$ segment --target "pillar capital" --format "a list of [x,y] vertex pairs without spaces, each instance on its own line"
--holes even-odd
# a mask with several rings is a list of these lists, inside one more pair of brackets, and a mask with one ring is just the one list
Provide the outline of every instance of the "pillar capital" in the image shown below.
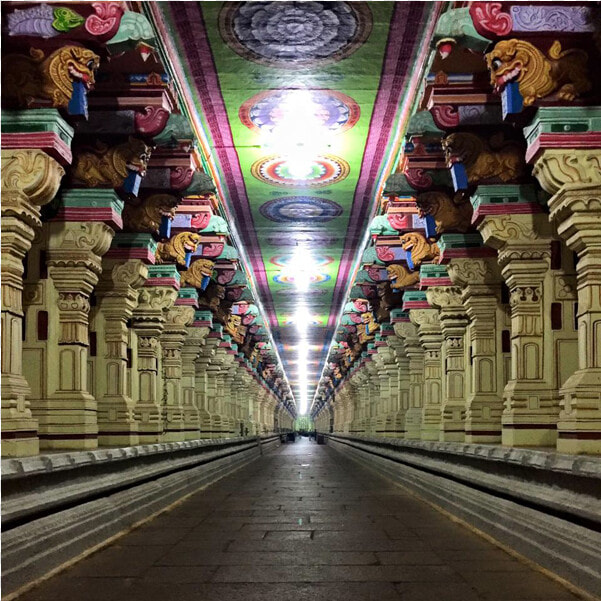
[[580,149],[567,148],[563,149],[545,149],[539,156],[534,165],[533,174],[538,180],[542,188],[550,194],[555,194],[565,186],[572,188],[601,186],[601,158],[599,154],[599,149]]
[[19,218],[32,227],[40,224],[38,208],[48,203],[55,197],[60,185],[61,179],[65,172],[58,162],[41,150],[30,149],[1,150],[1,161],[2,165],[1,182],[3,195],[2,208],[2,217],[11,215]]

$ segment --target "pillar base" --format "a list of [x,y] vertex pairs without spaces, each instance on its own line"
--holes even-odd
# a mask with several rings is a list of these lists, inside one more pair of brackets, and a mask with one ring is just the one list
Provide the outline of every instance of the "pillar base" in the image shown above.
[[146,444],[154,444],[163,442],[163,433],[162,429],[154,431],[150,430],[142,430],[138,432],[139,440],[139,444],[143,445]]
[[557,451],[561,453],[594,454],[601,454],[601,368],[590,368],[577,371],[568,378],[560,392],[562,399],[562,410],[559,417],[558,426]]
[[412,440],[421,440],[421,435],[422,408],[410,408],[405,414],[405,439]]
[[37,432],[28,437],[25,430],[15,430],[11,429],[11,425],[6,426],[3,419],[2,444],[2,457],[20,457],[31,456],[39,454],[40,445],[37,436]]
[[503,408],[503,403],[501,399],[497,397],[485,397],[481,396],[468,399],[467,408],[468,406],[465,422],[465,442],[471,444],[483,443],[484,444],[501,444],[502,436],[501,416]]
[[185,434],[185,440],[187,441],[192,440],[196,440],[202,437],[200,435],[200,431],[199,426],[195,428],[191,427],[186,429]]
[[111,447],[134,446],[139,444],[139,437],[138,432],[127,431],[119,432],[117,428],[98,433],[98,445],[102,447]]
[[443,418],[439,435],[439,440],[442,442],[465,442],[465,421],[461,416],[464,410],[463,405],[461,408],[457,407],[451,407],[447,406],[443,411]]
[[502,446],[519,447],[555,447],[557,442],[557,429],[556,422],[542,423],[538,416],[532,416],[532,422],[526,422],[526,416],[520,416],[520,421],[507,419],[503,419],[502,442]]

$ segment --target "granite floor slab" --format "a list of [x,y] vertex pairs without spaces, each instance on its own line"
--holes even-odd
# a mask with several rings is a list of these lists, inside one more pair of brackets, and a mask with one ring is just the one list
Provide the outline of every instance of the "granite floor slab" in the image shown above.
[[210,487],[23,595],[22,601],[125,601],[214,600],[222,601],[279,599],[345,601],[379,600],[493,601],[566,600],[578,598],[556,583],[430,507],[392,483],[325,446],[303,439],[284,445]]

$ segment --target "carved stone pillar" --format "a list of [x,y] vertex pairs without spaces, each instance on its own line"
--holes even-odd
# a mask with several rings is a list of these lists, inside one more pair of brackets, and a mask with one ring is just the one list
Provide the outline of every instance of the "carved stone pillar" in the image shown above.
[[[501,215],[487,214],[480,221],[478,227],[486,243],[497,250],[502,273],[510,292],[511,322],[511,352],[512,374],[504,392],[505,407],[502,419],[502,443],[509,446],[555,446],[557,437],[557,421],[559,416],[558,365],[556,358],[555,335],[552,314],[554,299],[554,277],[551,262],[553,232],[547,216],[535,203],[531,203],[532,211]],[[479,198],[486,196],[486,187],[480,186],[473,201],[478,210]],[[569,353],[562,360],[568,365],[572,358]],[[506,186],[508,196],[515,187]],[[562,339],[570,336],[566,329]],[[564,318],[562,328],[567,328]]]
[[83,449],[96,448],[98,443],[97,406],[96,400],[88,391],[89,326],[90,296],[98,281],[101,270],[101,258],[109,248],[114,232],[113,228],[102,222],[52,222],[47,224],[48,234],[47,267],[53,290],[48,292],[50,328],[58,334],[49,339],[47,348],[49,356],[54,358],[54,368],[47,371],[46,398],[32,400],[32,411],[39,421],[40,447],[50,449]]
[[577,314],[579,367],[561,386],[561,411],[559,416],[557,450],[566,453],[601,453],[601,158],[600,149],[590,150],[545,150],[536,162],[534,173],[545,190],[554,195],[548,202],[552,220],[557,224],[558,233],[564,238],[569,248],[577,254],[577,275],[578,309]]
[[38,453],[37,421],[32,415],[30,404],[26,399],[30,392],[30,388],[22,373],[22,334],[23,312],[22,302],[23,280],[23,261],[31,245],[36,229],[41,226],[40,207],[54,199],[65,171],[56,161],[40,150],[2,150],[1,160],[2,164],[1,244],[2,332],[1,348],[2,364],[2,456],[15,456],[34,455]]
[[218,438],[213,431],[213,421],[212,416],[209,410],[209,373],[208,368],[215,354],[215,349],[219,342],[217,338],[210,338],[212,332],[209,332],[204,345],[201,349],[198,357],[195,362],[195,396],[199,414],[200,434],[200,438]]
[[462,288],[462,298],[470,321],[469,334],[469,346],[471,350],[471,380],[470,393],[467,399],[465,423],[465,442],[470,443],[501,443],[501,417],[503,410],[502,392],[504,388],[502,343],[503,311],[500,304],[500,294],[501,278],[496,258],[453,259],[446,268],[453,283]]
[[461,289],[453,286],[433,286],[426,291],[428,301],[432,306],[440,309],[439,317],[444,341],[442,349],[443,379],[443,397],[441,411],[441,424],[440,441],[461,442],[465,441],[466,382],[469,377],[467,372],[466,349],[466,330],[468,323],[468,318],[461,299]]
[[441,355],[443,339],[439,317],[438,309],[412,309],[409,313],[411,321],[418,327],[419,340],[424,350],[424,383],[421,434],[421,440],[439,440],[439,436],[441,424],[441,409],[443,400],[442,377],[442,359]]
[[163,420],[164,428],[163,441],[168,442],[182,441],[186,439],[184,411],[182,391],[182,351],[188,331],[187,327],[194,321],[194,307],[177,305],[172,307],[167,311],[164,327],[160,339],[162,349],[163,369],[163,382],[165,398],[163,409]]
[[137,307],[139,289],[144,283],[148,275],[148,268],[139,260],[130,260],[121,264],[107,259],[103,264],[103,273],[96,290],[98,309],[96,321],[97,352],[96,357],[95,390],[97,396],[98,418],[98,443],[102,446],[128,446],[138,444],[138,425],[135,419],[135,403],[128,393],[128,348],[129,340],[128,323]]
[[200,437],[200,411],[203,400],[198,399],[204,392],[203,374],[197,378],[197,361],[202,347],[209,332],[209,327],[195,326],[194,323],[188,326],[182,349],[182,392],[185,440],[193,440]]
[[420,342],[417,328],[412,322],[394,323],[394,332],[404,343],[405,352],[408,359],[409,375],[409,393],[408,397],[409,405],[404,417],[405,423],[405,439],[419,440],[421,436],[424,396],[424,350]]
[[139,439],[141,444],[161,442],[163,433],[162,396],[164,391],[159,388],[159,371],[161,356],[161,345],[159,340],[165,325],[166,313],[174,304],[177,297],[177,290],[167,286],[143,286],[139,292],[139,303],[132,320],[132,326],[137,336],[137,362],[138,396],[135,407],[136,417],[139,422]]
[[368,403],[368,419],[366,429],[366,433],[375,436],[378,428],[379,419],[381,415],[382,407],[382,400],[380,394],[380,383],[377,364],[370,357],[365,368],[367,373],[366,388],[366,399],[369,399]]
[[397,385],[397,406],[391,436],[401,438],[405,438],[406,429],[405,420],[406,414],[410,407],[409,391],[410,387],[410,376],[409,359],[405,351],[403,340],[396,335],[387,337],[388,344],[393,353],[395,361]]

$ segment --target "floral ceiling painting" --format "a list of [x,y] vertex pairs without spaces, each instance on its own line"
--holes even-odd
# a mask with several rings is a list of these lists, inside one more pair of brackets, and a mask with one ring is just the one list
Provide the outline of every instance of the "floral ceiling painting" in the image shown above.
[[411,67],[427,49],[428,23],[433,3],[356,2],[198,2],[156,3],[151,10],[171,48],[175,68],[187,83],[187,106],[213,156],[208,161],[240,242],[245,263],[300,412],[310,405],[338,322],[369,218],[375,213],[386,170],[392,167],[406,118],[416,93],[416,76]]

